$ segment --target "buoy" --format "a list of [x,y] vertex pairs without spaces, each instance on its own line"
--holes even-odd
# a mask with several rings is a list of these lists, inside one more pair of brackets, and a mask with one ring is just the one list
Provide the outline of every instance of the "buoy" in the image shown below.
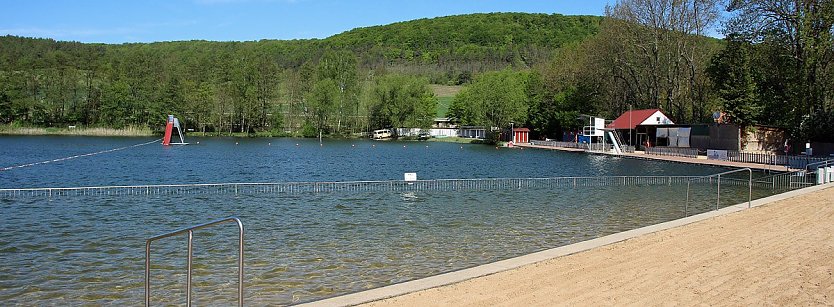
[[296,145],[295,143],[295,146],[299,146],[298,142]]
[[196,144],[200,144],[199,140],[198,142],[197,140]]
[[375,144],[371,144],[373,145],[371,146],[375,148]]
[[235,141],[235,145],[238,145],[240,143],[236,142]]
[[403,145],[403,148],[406,148],[406,145]]
[[355,144],[352,144],[352,147],[355,147]]
[[268,146],[271,146],[271,142],[270,143],[269,141]]

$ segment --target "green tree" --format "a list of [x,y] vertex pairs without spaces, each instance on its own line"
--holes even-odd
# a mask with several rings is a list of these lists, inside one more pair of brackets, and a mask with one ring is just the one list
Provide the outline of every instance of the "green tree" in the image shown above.
[[371,108],[371,113],[373,128],[402,127],[427,129],[432,125],[437,103],[434,94],[428,86],[428,81],[424,78],[417,78],[400,75],[388,75],[377,79],[373,92],[373,104]]
[[346,118],[354,116],[357,113],[358,103],[356,92],[357,82],[357,62],[356,57],[353,53],[346,51],[327,51],[319,61],[318,74],[319,80],[331,79],[339,91],[334,105],[335,109],[336,124],[335,133],[342,133],[342,126]]
[[834,59],[834,2],[827,0],[737,0],[731,2],[727,9],[736,15],[727,23],[726,32],[743,34],[746,39],[756,42],[759,53],[753,69],[760,72],[757,82],[764,110],[764,119],[768,122],[781,124],[789,129],[794,138],[809,139],[816,135],[828,141],[834,141],[832,134],[818,131],[822,126],[809,121],[813,118],[828,118],[827,113],[834,108],[834,74],[831,63]]
[[339,97],[339,88],[333,79],[327,78],[315,83],[312,88],[307,99],[311,116],[311,123],[318,133],[328,133],[331,127],[328,126],[328,120],[333,117],[333,111]]
[[707,71],[713,82],[714,89],[717,94],[714,104],[728,116],[730,121],[743,126],[751,125],[756,123],[761,110],[756,97],[756,89],[751,70],[750,43],[735,35],[730,35],[725,40],[726,44],[725,49],[714,56]]
[[507,69],[501,71],[485,73],[477,76],[472,84],[463,89],[454,99],[450,108],[450,116],[457,118],[463,125],[474,125],[503,128],[510,126],[510,122],[519,123],[526,123],[528,112],[528,96],[526,90],[529,76],[529,72],[518,72]]

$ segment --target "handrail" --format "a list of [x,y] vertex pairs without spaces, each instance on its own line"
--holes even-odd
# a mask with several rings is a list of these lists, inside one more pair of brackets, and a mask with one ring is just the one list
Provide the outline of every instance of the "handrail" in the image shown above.
[[809,171],[809,167],[813,165],[814,166],[818,168],[817,165],[825,165],[822,167],[826,167],[830,164],[834,164],[834,159],[828,159],[830,160],[821,161],[807,164],[805,167],[806,172],[808,169]]
[[748,168],[742,168],[744,169],[739,169],[706,176],[698,177],[690,179],[687,183],[687,187],[685,209],[685,216],[689,215],[688,214],[688,207],[690,191],[691,183],[694,180],[709,178],[717,176],[717,191],[716,210],[720,209],[719,208],[720,202],[720,190],[721,176],[724,175],[740,172],[747,171],[749,175],[748,182],[749,195],[748,198],[748,208],[750,208],[752,203],[752,169]]
[[150,306],[150,252],[151,242],[161,239],[187,233],[188,237],[187,272],[186,286],[187,306],[191,306],[191,292],[192,260],[192,247],[193,231],[215,225],[228,222],[235,222],[239,230],[239,238],[238,243],[239,247],[238,272],[238,305],[243,306],[244,244],[244,228],[240,219],[235,216],[226,218],[166,233],[152,237],[146,240],[145,277],[145,306]]

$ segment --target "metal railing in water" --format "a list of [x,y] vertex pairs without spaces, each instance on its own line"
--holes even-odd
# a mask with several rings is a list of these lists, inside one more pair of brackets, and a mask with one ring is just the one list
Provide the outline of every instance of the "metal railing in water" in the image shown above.
[[44,188],[0,189],[0,197],[14,198],[19,197],[99,196],[146,195],[209,194],[227,194],[286,193],[290,194],[307,193],[353,191],[357,192],[400,191],[441,191],[540,188],[621,186],[633,186],[644,185],[649,186],[683,184],[694,178],[700,178],[695,176],[600,176],[594,177],[513,178],[447,179],[440,179],[409,181],[396,180],[386,181],[305,182],[247,183],[224,183],[157,185],[111,186]]
[[687,186],[685,207],[685,211],[684,215],[687,216],[688,214],[688,209],[690,194],[691,186],[691,182],[695,180],[701,180],[709,178],[717,177],[717,192],[716,207],[715,211],[719,209],[720,202],[720,198],[721,176],[735,173],[747,171],[749,176],[748,179],[748,188],[749,192],[748,199],[748,208],[752,207],[751,206],[752,200],[752,169],[748,168],[744,168],[720,173],[696,178],[691,179],[687,182]]
[[765,153],[749,152],[733,150],[727,150],[727,161],[751,163],[771,165],[780,165],[792,168],[805,168],[809,165],[817,164],[825,161],[828,158],[822,157],[816,157],[800,155],[779,155],[771,153]]
[[150,269],[151,243],[157,240],[182,234],[187,233],[188,237],[187,254],[186,301],[187,299],[187,306],[191,306],[192,298],[191,300],[192,287],[191,283],[192,279],[192,263],[193,251],[192,247],[193,237],[193,231],[219,224],[230,222],[235,222],[238,227],[239,231],[238,248],[239,246],[238,263],[238,305],[243,306],[244,247],[244,228],[241,220],[235,217],[229,217],[227,218],[218,220],[190,227],[167,233],[155,236],[146,240],[145,277],[145,306],[149,306],[151,294],[150,287]]

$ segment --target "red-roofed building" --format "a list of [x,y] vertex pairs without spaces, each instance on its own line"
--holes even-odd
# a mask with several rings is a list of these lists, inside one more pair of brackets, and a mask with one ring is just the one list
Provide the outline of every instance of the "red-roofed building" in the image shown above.
[[624,113],[605,127],[616,130],[621,136],[623,142],[632,145],[638,145],[638,147],[647,146],[656,146],[656,132],[658,126],[670,125],[674,125],[671,119],[659,109],[646,109],[642,110],[632,110]]
[[644,110],[632,110],[624,113],[606,127],[620,130],[635,129],[639,126],[660,125],[671,125],[675,124],[659,109],[646,109]]

